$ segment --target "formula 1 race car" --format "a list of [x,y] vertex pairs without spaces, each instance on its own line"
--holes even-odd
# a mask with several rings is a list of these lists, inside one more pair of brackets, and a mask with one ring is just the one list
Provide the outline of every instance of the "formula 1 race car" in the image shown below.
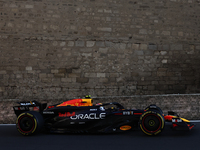
[[100,132],[107,133],[121,131],[126,131],[130,130],[134,128],[140,127],[141,131],[147,135],[156,135],[162,132],[165,126],[165,122],[171,122],[172,129],[177,130],[190,130],[195,126],[190,121],[180,117],[173,112],[169,112],[166,116],[159,107],[155,105],[148,106],[145,110],[135,109],[126,109],[120,104],[116,102],[106,103],[104,104],[100,103],[93,105],[93,100],[89,97],[82,99],[75,99],[71,100],[58,104],[47,107],[46,103],[42,104],[36,101],[23,102],[19,102],[20,106],[14,106],[13,108],[17,117],[16,126],[18,131],[23,135],[31,135],[36,133],[42,130],[52,133],[64,133],[68,132],[73,133],[93,133]]

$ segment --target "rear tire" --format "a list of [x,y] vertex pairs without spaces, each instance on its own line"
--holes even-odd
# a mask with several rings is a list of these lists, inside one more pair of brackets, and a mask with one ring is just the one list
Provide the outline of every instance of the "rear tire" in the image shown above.
[[161,133],[164,128],[165,124],[164,118],[160,112],[159,111],[149,110],[151,111],[147,111],[141,115],[139,125],[141,129],[146,135],[150,135],[150,136],[159,134],[160,133]]
[[35,134],[40,131],[44,124],[43,118],[41,114],[37,112],[33,111],[28,111],[30,112],[26,112],[19,115],[17,119],[16,124],[17,130],[18,130],[20,134],[25,135],[30,135]]

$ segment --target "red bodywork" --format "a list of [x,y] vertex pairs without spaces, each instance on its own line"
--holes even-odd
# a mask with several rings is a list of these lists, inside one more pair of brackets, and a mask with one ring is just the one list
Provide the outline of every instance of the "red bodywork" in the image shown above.
[[92,99],[72,99],[74,100],[66,101],[58,105],[57,106],[57,107],[64,106],[92,106],[93,104],[92,103]]

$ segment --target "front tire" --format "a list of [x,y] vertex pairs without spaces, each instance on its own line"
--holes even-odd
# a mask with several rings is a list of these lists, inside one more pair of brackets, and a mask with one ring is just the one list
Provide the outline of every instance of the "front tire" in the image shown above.
[[146,111],[153,110],[157,111],[161,114],[164,114],[160,107],[159,107],[154,104],[149,105],[147,108],[145,108]]
[[43,126],[44,123],[42,115],[40,113],[33,111],[28,111],[30,112],[26,112],[19,115],[17,119],[16,124],[17,130],[18,130],[20,134],[25,135],[30,135],[35,134],[40,131]]
[[159,134],[160,133],[161,133],[164,128],[165,124],[164,117],[157,111],[149,110],[151,111],[147,111],[141,115],[139,125],[141,129],[146,135],[150,135],[150,136]]

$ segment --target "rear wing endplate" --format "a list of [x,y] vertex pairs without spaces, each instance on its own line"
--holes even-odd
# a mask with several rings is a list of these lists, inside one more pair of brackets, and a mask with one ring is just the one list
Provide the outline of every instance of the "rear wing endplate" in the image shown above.
[[46,108],[47,104],[48,103],[44,103],[42,104],[36,101],[24,101],[20,102],[16,102],[20,105],[19,106],[15,106],[13,107],[14,111],[17,116],[22,113],[26,111],[36,111],[41,112]]

